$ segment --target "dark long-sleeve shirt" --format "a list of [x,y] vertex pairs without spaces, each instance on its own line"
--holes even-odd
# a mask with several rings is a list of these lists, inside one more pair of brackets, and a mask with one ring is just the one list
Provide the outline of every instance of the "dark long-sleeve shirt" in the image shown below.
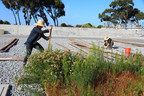
[[108,40],[104,40],[104,42],[109,43],[111,44],[112,40],[110,37]]
[[46,39],[46,36],[42,33],[48,33],[50,31],[48,29],[43,31],[37,27],[34,27],[31,32],[26,42],[27,44],[30,43],[28,44],[33,44],[34,43],[42,37],[45,39]]

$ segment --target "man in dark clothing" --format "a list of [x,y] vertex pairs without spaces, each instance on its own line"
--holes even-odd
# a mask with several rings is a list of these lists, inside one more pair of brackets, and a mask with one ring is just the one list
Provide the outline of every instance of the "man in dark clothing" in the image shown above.
[[52,37],[47,37],[43,34],[46,33],[48,33],[50,29],[51,31],[52,29],[52,27],[50,27],[50,28],[43,31],[40,29],[44,27],[44,22],[42,20],[38,20],[38,22],[34,24],[36,25],[37,25],[37,26],[33,28],[26,42],[25,41],[26,47],[26,55],[24,59],[24,66],[27,62],[28,57],[32,54],[31,53],[33,48],[35,48],[39,50],[40,51],[44,51],[44,49],[37,41],[42,37],[46,40],[50,40],[48,39]]
[[104,41],[103,45],[107,46],[108,49],[112,49],[112,47],[114,44],[114,43],[110,37],[108,36],[107,35],[104,39]]

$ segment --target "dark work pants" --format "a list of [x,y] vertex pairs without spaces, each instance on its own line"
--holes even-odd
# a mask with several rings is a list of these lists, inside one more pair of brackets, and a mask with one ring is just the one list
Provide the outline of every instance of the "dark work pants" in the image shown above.
[[26,47],[26,55],[23,62],[26,64],[27,62],[28,57],[30,56],[33,48],[35,48],[39,50],[40,52],[44,51],[44,48],[37,42],[33,44],[27,44]]

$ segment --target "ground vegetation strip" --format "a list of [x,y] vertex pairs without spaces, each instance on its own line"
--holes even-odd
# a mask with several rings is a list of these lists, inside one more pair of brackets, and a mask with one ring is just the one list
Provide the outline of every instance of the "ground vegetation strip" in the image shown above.
[[120,56],[122,57],[117,56],[116,55],[114,59],[108,59],[104,57],[103,52],[105,51],[98,46],[93,45],[93,46],[89,52],[89,54],[87,54],[72,52],[70,50],[66,51],[60,50],[48,50],[44,52],[40,53],[36,53],[29,58],[27,66],[25,67],[23,71],[19,76],[15,77],[15,83],[19,88],[20,86],[21,91],[25,91],[30,95],[40,96],[44,95],[55,96],[123,96],[121,95],[128,96],[137,95],[141,96],[144,95],[144,84],[143,80],[144,78],[143,76],[144,72],[142,62],[142,56],[138,53],[135,54],[135,58],[134,60],[132,55],[128,58],[124,55]]

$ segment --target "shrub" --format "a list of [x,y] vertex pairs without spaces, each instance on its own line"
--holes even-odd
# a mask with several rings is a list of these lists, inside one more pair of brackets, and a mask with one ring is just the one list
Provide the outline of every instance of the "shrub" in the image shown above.
[[3,24],[3,20],[0,20],[0,24]]
[[64,22],[63,24],[62,22],[61,27],[67,27],[67,26]]
[[141,25],[136,25],[136,27],[141,27]]
[[[141,65],[142,63],[141,57],[142,56],[137,53],[136,52],[134,60],[132,55],[128,58],[126,58],[123,54],[119,59],[117,56],[112,60],[111,61],[104,58],[103,51],[99,46],[97,48],[93,43],[93,48],[91,48],[90,53],[88,56],[80,54],[81,53],[75,53],[68,51],[57,50],[53,51],[46,51],[42,53],[39,53],[35,54],[29,58],[27,66],[25,69],[23,74],[16,78],[17,80],[17,84],[21,85],[21,86],[32,94],[36,94],[33,96],[41,96],[47,93],[51,96],[65,96],[63,95],[70,96],[94,96],[94,94],[102,94],[105,93],[102,89],[98,93],[94,90],[98,87],[99,82],[102,82],[100,86],[101,86],[107,82],[109,86],[107,86],[103,89],[108,89],[111,93],[113,86],[113,74],[120,74],[126,72],[141,74],[143,75],[144,74],[144,70],[142,70],[143,66]],[[143,90],[144,86],[144,85],[141,85],[142,81],[140,81],[136,84],[142,86],[134,87],[138,89],[132,89],[137,93],[138,93]],[[34,92],[34,89],[30,87],[33,86],[37,87],[36,88]]]
[[98,25],[97,28],[102,28],[104,26],[102,25]]
[[[69,80],[70,80],[70,76],[72,73],[72,66],[74,66],[75,61],[81,59],[79,58],[84,58],[83,56],[79,54],[73,53],[69,51],[56,50],[51,52],[48,51],[41,53],[36,54],[32,56],[29,60],[28,66],[25,69],[25,73],[27,73],[23,75],[18,79],[18,83],[16,84],[24,84],[23,87],[23,88],[28,89],[27,91],[31,91],[34,90],[29,88],[29,86],[25,86],[25,84],[35,84],[35,86],[41,85],[40,86],[47,91],[49,91],[49,88],[53,86],[57,87],[59,87],[55,85],[60,83],[64,86],[63,87],[68,85],[71,84]],[[37,91],[36,93],[32,93],[33,94],[37,94],[39,93]],[[42,95],[42,92],[38,94],[40,94]]]
[[76,25],[76,27],[82,27],[82,25]]
[[82,25],[82,28],[96,28],[93,26],[89,23]]
[[0,24],[11,24],[7,21],[6,21],[0,20]]
[[74,27],[71,25],[67,25],[67,27]]
[[11,24],[7,21],[4,21],[4,24]]

